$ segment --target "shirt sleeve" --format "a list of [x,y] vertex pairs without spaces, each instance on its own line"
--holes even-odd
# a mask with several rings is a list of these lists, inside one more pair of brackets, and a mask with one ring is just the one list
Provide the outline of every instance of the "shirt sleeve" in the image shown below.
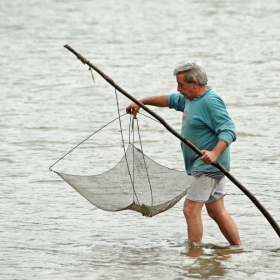
[[211,107],[208,107],[209,119],[211,120],[209,124],[218,136],[218,139],[224,141],[229,145],[236,140],[236,135],[234,122],[233,121],[230,117],[226,109],[226,107],[222,99],[217,95],[217,96],[213,98],[209,104],[211,104]]
[[179,93],[173,93],[169,95],[168,96],[168,107],[171,109],[176,109],[174,110],[179,111],[183,112],[185,107],[185,101],[186,101],[183,95]]

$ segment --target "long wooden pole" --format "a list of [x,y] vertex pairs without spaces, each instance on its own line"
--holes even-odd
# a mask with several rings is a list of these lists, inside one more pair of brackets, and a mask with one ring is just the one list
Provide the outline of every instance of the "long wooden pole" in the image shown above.
[[[203,154],[198,148],[176,131],[162,118],[153,111],[132,96],[119,86],[109,77],[105,74],[98,68],[87,60],[68,45],[63,46],[70,51],[77,56],[77,57],[82,63],[87,65],[93,69],[97,72],[110,84],[117,90],[129,99],[135,103],[155,118],[170,132],[176,137],[186,144],[188,146],[201,157]],[[247,189],[235,178],[218,162],[211,163],[212,165],[219,169],[223,174],[227,177],[250,199],[266,218],[273,228],[280,238],[280,227],[270,214],[262,205],[252,193]]]

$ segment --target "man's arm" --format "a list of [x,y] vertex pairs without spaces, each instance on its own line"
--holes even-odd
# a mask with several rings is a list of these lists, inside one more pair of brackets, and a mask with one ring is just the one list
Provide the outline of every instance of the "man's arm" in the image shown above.
[[[157,96],[148,97],[138,100],[145,105],[150,105],[160,107],[168,107],[168,95],[161,95]],[[126,109],[126,111],[128,114],[132,114],[136,115],[139,111],[141,107],[139,106],[135,103],[131,103]]]
[[223,141],[224,140],[219,140],[217,144],[212,151],[202,150],[200,151],[204,153],[202,157],[201,156],[201,160],[207,164],[211,164],[216,161],[216,160],[225,150],[228,146],[227,142]]

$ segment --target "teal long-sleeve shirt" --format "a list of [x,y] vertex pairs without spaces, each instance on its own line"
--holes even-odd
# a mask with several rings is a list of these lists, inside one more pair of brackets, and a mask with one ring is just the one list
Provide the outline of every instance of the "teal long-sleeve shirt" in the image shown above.
[[[173,108],[177,111],[183,112],[181,134],[184,137],[196,146],[199,150],[207,150],[212,151],[220,139],[226,142],[228,146],[226,150],[216,159],[221,164],[228,170],[230,169],[230,144],[236,140],[235,126],[227,111],[224,103],[220,96],[208,86],[208,90],[203,95],[191,100],[185,99],[183,95],[179,93],[173,93],[168,96],[168,104],[169,108]],[[194,172],[218,172],[219,170],[214,166],[205,164],[200,158],[201,157],[185,144],[181,143],[185,165],[186,172],[190,175]]]

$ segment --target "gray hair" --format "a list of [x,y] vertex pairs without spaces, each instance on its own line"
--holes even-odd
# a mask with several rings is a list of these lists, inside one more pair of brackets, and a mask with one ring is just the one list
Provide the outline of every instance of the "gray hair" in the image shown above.
[[184,75],[185,73],[185,81],[189,83],[193,83],[197,80],[199,84],[203,86],[206,85],[208,80],[207,77],[205,70],[202,64],[190,61],[184,64],[178,66],[174,69],[173,74],[175,76],[176,76],[183,73]]

